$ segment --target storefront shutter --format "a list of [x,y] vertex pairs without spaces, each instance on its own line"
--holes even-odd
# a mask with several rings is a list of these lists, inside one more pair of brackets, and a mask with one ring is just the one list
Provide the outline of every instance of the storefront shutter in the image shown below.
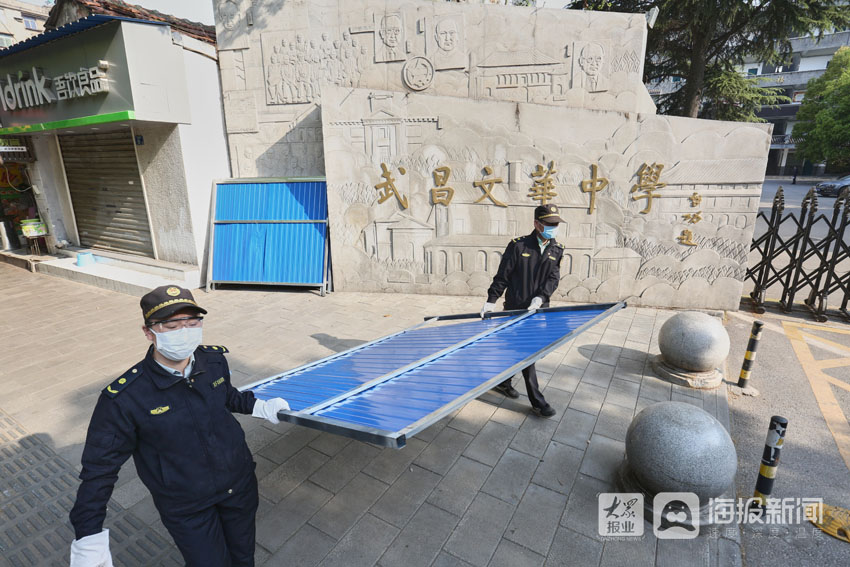
[[117,131],[99,134],[60,135],[59,140],[81,245],[153,257],[153,248],[150,229],[132,135],[128,128]]

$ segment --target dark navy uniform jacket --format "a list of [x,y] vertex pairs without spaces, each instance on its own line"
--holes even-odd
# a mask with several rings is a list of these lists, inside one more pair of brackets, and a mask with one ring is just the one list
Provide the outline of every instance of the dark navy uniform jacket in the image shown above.
[[505,291],[505,309],[527,309],[534,297],[539,296],[543,301],[543,307],[548,306],[550,298],[558,286],[560,278],[560,263],[565,249],[552,238],[541,255],[536,230],[529,235],[513,239],[508,245],[503,255],[497,272],[488,291],[488,302],[495,303]]
[[191,375],[186,379],[169,374],[153,358],[153,346],[144,359],[102,391],[92,415],[82,457],[81,485],[70,517],[77,539],[100,532],[106,515],[106,507],[122,465],[132,454],[140,479],[151,492],[160,513],[189,513],[206,508],[227,497],[234,486],[245,484],[239,480],[254,474],[254,462],[241,427],[231,412],[250,414],[256,401],[252,392],[240,392],[232,386],[224,347],[201,346],[194,353],[195,360]]

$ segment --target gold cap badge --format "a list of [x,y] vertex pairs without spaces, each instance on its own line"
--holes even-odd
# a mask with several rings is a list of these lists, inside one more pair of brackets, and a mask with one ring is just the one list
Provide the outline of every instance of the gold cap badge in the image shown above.
[[175,297],[179,295],[181,290],[177,287],[169,287],[166,291],[166,293],[170,296]]

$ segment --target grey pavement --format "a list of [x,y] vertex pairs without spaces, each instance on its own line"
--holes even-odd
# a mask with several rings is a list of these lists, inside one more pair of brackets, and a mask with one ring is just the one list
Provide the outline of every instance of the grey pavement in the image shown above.
[[[647,361],[657,350],[656,335],[671,311],[630,307],[619,312],[538,362],[540,383],[558,415],[548,420],[531,415],[526,397],[514,401],[492,392],[483,395],[414,437],[403,450],[386,449],[289,424],[273,425],[249,416],[239,416],[254,454],[260,486],[256,559],[258,565],[386,566],[659,565],[739,565],[740,549],[736,533],[704,534],[692,542],[656,541],[649,524],[643,540],[605,540],[597,534],[597,492],[614,491],[614,473],[623,456],[626,430],[634,414],[653,402],[673,399],[693,403],[728,424],[728,408],[724,389],[702,392],[674,386],[655,378]],[[59,565],[66,561],[71,535],[66,513],[73,500],[86,426],[100,389],[142,357],[147,345],[141,331],[137,298],[0,264],[0,332],[4,347],[0,353],[0,469],[3,475],[3,513],[0,517],[0,563],[11,565]],[[196,299],[210,312],[205,321],[205,343],[227,345],[234,384],[246,384],[419,323],[425,315],[478,311],[484,298],[390,294],[290,292],[266,288],[197,292]],[[179,557],[130,461],[122,470],[107,517],[116,565],[179,565]],[[50,489],[43,500],[30,498],[29,486],[39,482]]]
[[[733,437],[737,450],[739,466],[736,481],[737,497],[750,498],[753,494],[770,417],[779,414],[789,421],[772,495],[776,499],[791,499],[796,510],[797,498],[820,498],[827,504],[850,509],[850,459],[850,437],[841,437],[841,422],[850,420],[850,358],[850,326],[842,322],[814,323],[808,313],[785,314],[772,310],[762,315],[749,314],[742,303],[742,311],[730,315],[727,329],[731,338],[732,349],[728,364],[733,375],[740,369],[753,320],[757,318],[766,323],[757,353],[750,384],[760,391],[760,397],[737,396],[730,391],[729,400]],[[806,521],[797,519],[795,512],[793,520],[783,525],[743,525],[741,531],[746,565],[850,565],[850,548],[847,544],[822,533]],[[836,418],[829,424],[813,390],[819,375],[813,363],[797,356],[789,334],[791,327],[802,325],[808,336],[805,342],[815,360],[842,359],[825,372],[837,381],[828,386],[835,397],[835,404],[825,408],[826,413]],[[839,433],[835,437],[830,427]]]

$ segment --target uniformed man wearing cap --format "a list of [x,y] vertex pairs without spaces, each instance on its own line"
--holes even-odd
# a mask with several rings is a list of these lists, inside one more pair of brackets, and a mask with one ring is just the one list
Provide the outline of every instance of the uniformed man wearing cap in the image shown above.
[[231,385],[225,346],[201,346],[204,309],[196,303],[190,291],[174,286],[160,286],[142,297],[143,332],[151,344],[145,358],[103,389],[91,419],[82,456],[81,484],[70,517],[76,535],[71,547],[71,567],[112,566],[108,529],[103,529],[107,506],[121,467],[131,455],[140,479],[150,491],[161,518],[189,566],[250,566],[254,564],[255,524],[258,496],[255,465],[242,428],[231,413],[251,414],[278,424],[278,411],[290,408],[284,399],[257,400],[251,392],[240,392]]
[[[488,297],[481,311],[481,316],[496,309],[496,301],[505,292],[505,310],[527,309],[532,310],[548,306],[550,298],[558,286],[560,278],[560,264],[564,249],[556,240],[559,224],[563,222],[556,205],[541,205],[534,209],[534,231],[526,236],[516,238],[509,243],[502,257],[497,273],[488,290]],[[539,388],[535,365],[533,364],[522,371],[529,400],[535,413],[544,417],[554,416],[556,412],[546,401]],[[519,398],[519,392],[513,387],[510,378],[494,389],[511,398]]]

